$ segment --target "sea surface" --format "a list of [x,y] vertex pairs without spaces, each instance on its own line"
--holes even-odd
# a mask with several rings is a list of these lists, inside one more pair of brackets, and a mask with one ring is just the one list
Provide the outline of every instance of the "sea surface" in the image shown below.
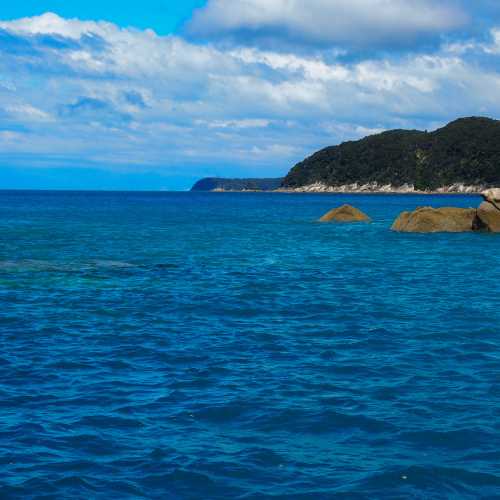
[[[477,206],[480,198],[462,196],[151,193],[0,192],[0,499],[45,499],[489,499],[500,498],[500,234],[395,234],[388,229],[400,211],[423,205]],[[374,224],[320,224],[315,222],[326,210],[350,202],[374,217]]]

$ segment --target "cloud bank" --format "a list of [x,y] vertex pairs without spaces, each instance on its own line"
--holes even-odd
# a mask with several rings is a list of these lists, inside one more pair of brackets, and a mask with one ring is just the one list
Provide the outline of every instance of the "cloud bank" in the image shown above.
[[367,46],[378,45],[405,46],[435,37],[463,26],[467,19],[466,13],[455,4],[425,0],[245,0],[209,0],[208,4],[196,12],[188,27],[189,32],[197,36],[218,39],[230,36],[242,43],[268,43],[280,40],[295,44],[300,43],[320,45]]
[[[356,57],[346,57],[345,50],[290,51],[265,49],[257,45],[196,43],[180,36],[159,36],[150,30],[125,29],[108,22],[87,22],[48,15],[0,23],[0,153],[3,165],[96,167],[128,172],[149,170],[183,178],[186,186],[200,175],[282,175],[297,161],[321,147],[393,127],[434,128],[458,116],[475,115],[500,116],[500,28],[492,27],[486,37],[444,41],[432,51],[420,50],[388,53],[355,53]],[[423,15],[414,26],[431,26]],[[386,4],[393,7],[400,3],[387,0]],[[210,2],[208,9],[223,3]],[[284,2],[292,8],[296,2]],[[425,5],[416,1],[408,5]],[[254,0],[243,3],[254,6]]]

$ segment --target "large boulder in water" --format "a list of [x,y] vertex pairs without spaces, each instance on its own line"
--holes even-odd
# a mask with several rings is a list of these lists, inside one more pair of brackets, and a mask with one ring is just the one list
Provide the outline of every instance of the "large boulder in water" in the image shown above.
[[477,212],[475,209],[452,208],[452,207],[443,208],[421,207],[412,212],[404,212],[397,218],[392,227],[392,230],[402,232],[428,233],[447,232],[466,232],[473,231],[476,222]]
[[322,218],[321,216],[320,222],[371,222],[371,219],[364,213],[358,209],[350,205],[344,205],[332,210],[326,214]]
[[500,189],[491,189],[481,194],[485,200],[480,206],[477,212],[477,229],[492,232],[500,232]]

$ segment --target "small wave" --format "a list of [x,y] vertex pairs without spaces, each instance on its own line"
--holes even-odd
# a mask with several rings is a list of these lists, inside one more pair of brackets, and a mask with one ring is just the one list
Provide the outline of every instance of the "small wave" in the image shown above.
[[401,495],[404,491],[409,499],[416,495],[426,495],[425,498],[468,498],[473,499],[477,498],[477,488],[480,487],[486,497],[497,493],[500,486],[500,477],[496,475],[478,472],[474,472],[461,468],[448,468],[430,465],[426,466],[415,466],[407,468],[396,468],[373,475],[357,484],[355,490],[372,495],[384,494],[391,498],[392,493]]
[[[147,488],[164,492],[167,490],[171,493],[169,494],[180,495],[183,499],[187,493],[188,498],[195,498],[192,493],[195,491],[204,492],[205,498],[215,495],[216,498],[220,498],[221,493],[221,489],[213,479],[207,475],[202,473],[190,471],[183,469],[176,469],[169,473],[154,475],[148,475],[144,477],[142,482],[144,487]],[[231,491],[227,489],[228,495]]]
[[93,492],[97,491],[97,488],[89,481],[79,476],[71,475],[55,481],[54,481],[53,485],[64,490],[77,490],[80,494],[84,491]]
[[170,263],[160,263],[152,265],[154,266],[152,267],[157,270],[163,270],[178,269],[180,266],[178,264]]
[[253,412],[254,407],[245,401],[241,400],[242,401],[234,401],[225,405],[208,407],[193,411],[194,418],[207,421],[218,424],[223,423],[236,423],[242,416],[247,416]]
[[401,440],[410,442],[421,448],[441,448],[459,450],[466,450],[470,449],[472,443],[486,445],[490,442],[494,441],[495,435],[489,435],[483,431],[475,429],[466,430],[448,431],[434,431],[432,430],[404,433],[399,436]]
[[64,360],[60,360],[46,365],[44,369],[55,370],[88,370],[93,368],[93,365],[89,363],[84,363],[76,361]]
[[26,260],[10,261],[0,261],[0,271],[10,271],[14,272],[31,271],[52,271],[63,270],[67,267],[63,264],[45,260],[25,259]]
[[97,267],[104,268],[131,268],[136,267],[135,265],[128,262],[111,260],[96,260],[91,262],[93,264]]
[[93,429],[135,429],[143,427],[144,424],[138,420],[106,415],[94,415],[90,416],[87,416],[80,419],[75,423],[75,426],[87,427]]
[[[370,433],[374,433],[389,432],[394,430],[394,426],[387,422],[368,417],[364,415],[355,415],[328,410],[321,412],[311,412],[306,410],[290,409],[275,412],[272,416],[259,416],[255,423],[260,428],[267,431],[272,431],[278,429],[292,433],[315,434],[323,434],[336,433],[346,430],[358,430]],[[282,424],[286,421],[286,425]]]
[[278,466],[283,464],[287,462],[286,457],[278,453],[271,449],[263,448],[252,448],[245,451],[241,453],[241,459],[252,464],[264,467],[273,466]]
[[15,272],[24,272],[28,271],[35,272],[78,272],[93,269],[128,269],[137,267],[136,265],[125,261],[111,260],[103,260],[99,259],[79,261],[65,261],[29,259],[24,259],[20,260],[10,260],[0,261],[0,271]]

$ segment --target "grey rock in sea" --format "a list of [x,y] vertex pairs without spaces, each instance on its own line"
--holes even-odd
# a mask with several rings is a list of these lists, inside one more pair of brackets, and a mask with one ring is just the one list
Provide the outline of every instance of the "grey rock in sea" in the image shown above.
[[358,209],[350,205],[344,205],[330,211],[322,217],[320,218],[320,222],[371,222],[371,219],[364,213]]
[[403,232],[426,233],[451,232],[470,232],[474,230],[477,213],[476,209],[468,209],[449,207],[443,208],[421,207],[412,212],[405,212],[401,213],[392,226],[393,231]]

